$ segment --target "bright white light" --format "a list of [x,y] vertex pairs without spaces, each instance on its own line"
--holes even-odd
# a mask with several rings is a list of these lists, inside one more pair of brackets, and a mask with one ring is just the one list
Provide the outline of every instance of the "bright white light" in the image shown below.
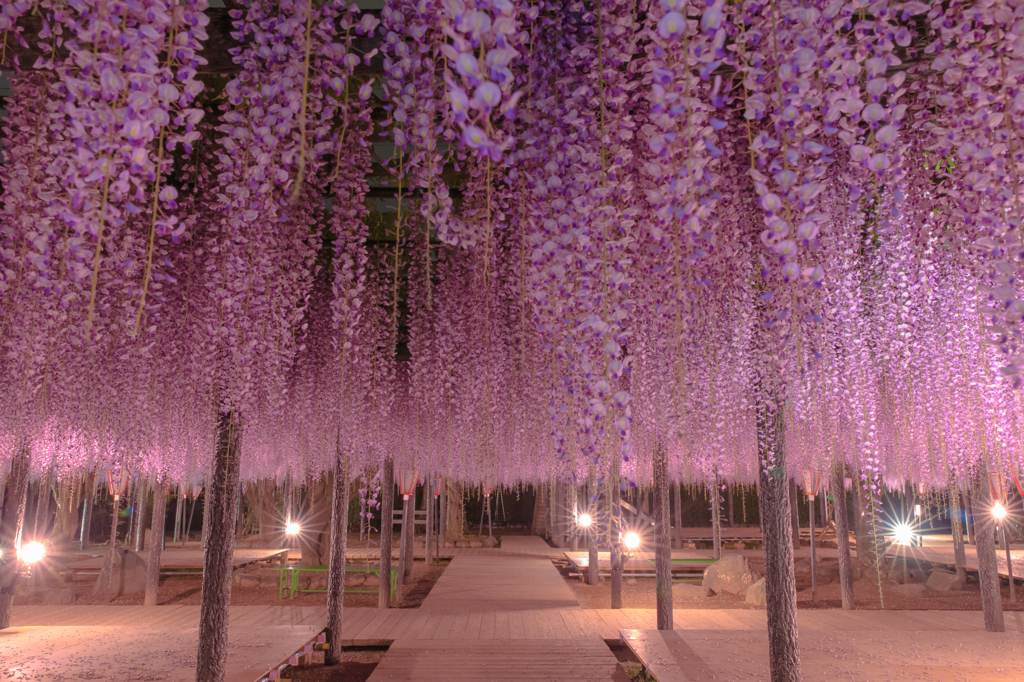
[[300,531],[300,527],[298,523],[294,522],[289,522],[286,526],[285,531],[286,535],[293,536],[298,535]]
[[893,535],[895,543],[901,545],[908,545],[912,544],[915,534],[911,526],[904,523],[900,523],[894,528]]
[[922,512],[921,509],[921,505],[917,504],[919,505],[915,505],[915,516],[916,516],[920,517]]
[[45,555],[45,548],[41,543],[32,541],[26,544],[19,549],[18,556],[22,562],[32,564],[41,560]]
[[627,548],[631,550],[634,550],[638,548],[641,542],[640,537],[636,532],[631,531],[626,533],[624,537],[624,543]]
[[995,519],[1000,520],[1006,517],[1007,511],[1005,507],[1000,503],[996,503],[991,510],[993,515]]
[[592,517],[588,514],[584,513],[579,516],[578,521],[579,526],[586,528],[590,527],[592,523]]

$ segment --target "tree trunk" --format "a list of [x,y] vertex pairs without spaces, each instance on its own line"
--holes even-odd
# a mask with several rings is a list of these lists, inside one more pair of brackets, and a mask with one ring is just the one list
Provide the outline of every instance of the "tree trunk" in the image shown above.
[[378,609],[390,608],[392,598],[391,589],[391,574],[393,531],[393,513],[395,486],[394,479],[394,462],[389,458],[384,461],[381,471],[381,522]]
[[792,529],[791,534],[792,546],[794,550],[799,550],[800,546],[800,530],[798,500],[798,491],[796,479],[792,477],[789,480],[789,498]]
[[136,553],[142,552],[145,548],[146,513],[148,510],[148,480],[140,477],[139,492],[136,508],[134,515],[138,518],[134,528],[135,534],[133,541],[134,549]]
[[853,588],[853,571],[849,537],[848,520],[846,505],[845,474],[844,464],[840,461],[833,463],[832,474],[832,488],[834,492],[834,514],[839,559],[840,581],[842,608],[848,610],[855,608],[855,604]]
[[956,573],[962,590],[967,584],[966,570],[966,557],[963,519],[964,521],[966,517],[961,518],[962,512],[959,492],[956,483],[951,481],[949,488],[952,511],[951,518],[951,524],[953,536]]
[[453,541],[464,536],[465,521],[464,498],[464,492],[461,484],[450,480],[446,489],[447,503],[446,521],[447,523],[446,538]]
[[619,454],[613,454],[609,479],[609,529],[608,527],[611,566],[610,586],[611,598],[611,609],[622,609],[622,583],[624,567],[622,563],[620,538],[621,524],[621,509],[619,505],[619,477],[621,462]]
[[787,481],[782,408],[769,406],[760,401],[757,416],[757,441],[760,465],[760,488],[759,503],[765,560],[766,601],[769,639],[769,660],[772,682],[798,682],[801,678],[796,617],[795,578],[791,535],[793,531],[790,485]]
[[245,491],[249,504],[250,512],[256,516],[258,523],[260,540],[270,542],[275,542],[281,538],[281,527],[276,515],[276,481],[269,479],[262,479],[248,484]]
[[[0,542],[12,552],[20,547],[24,523],[25,511],[31,460],[30,446],[26,439],[13,459],[9,480],[0,519]],[[14,596],[13,592],[17,578],[16,571],[19,561],[8,561],[0,564],[0,630],[9,627]]]
[[176,509],[173,536],[173,540],[176,544],[179,540],[182,522],[183,510],[183,486],[179,484],[177,487],[176,502]]
[[1004,632],[1005,628],[994,538],[995,522],[990,510],[993,504],[989,489],[988,474],[983,461],[977,468],[973,493],[971,496],[976,534],[976,545],[985,629],[990,632]]
[[963,490],[965,513],[965,525],[967,533],[967,544],[977,545],[977,533],[975,525],[974,512],[974,507],[971,492],[969,486],[964,486]]
[[663,445],[659,443],[654,448],[653,469],[653,493],[654,501],[656,585],[657,625],[658,630],[673,630],[673,602],[671,536],[670,532],[669,483],[668,476],[667,453]]
[[331,545],[329,563],[326,630],[329,645],[325,655],[325,665],[334,665],[340,662],[341,650],[340,644],[343,622],[343,608],[345,577],[349,499],[349,462],[339,451],[334,483],[331,520]]
[[728,523],[730,528],[735,528],[734,515],[734,508],[733,491],[734,485],[730,484],[727,487],[727,501]]
[[446,479],[442,478],[439,499],[438,501],[440,520],[438,532],[439,533],[440,547],[446,547],[448,520],[448,493],[447,489],[448,483]]
[[[300,533],[297,538],[301,554],[301,564],[313,566],[327,566],[333,544],[332,536],[333,500],[333,491],[336,486],[330,473],[307,485],[309,500],[309,508],[302,518]],[[297,516],[293,516],[293,521],[297,521]]]
[[196,682],[222,682],[225,676],[228,640],[235,516],[237,511],[237,496],[239,488],[240,454],[239,446],[241,426],[233,413],[221,413],[219,417],[213,475],[206,488],[209,511],[209,532],[204,554],[204,571],[201,597],[196,676]]
[[164,532],[166,517],[166,507],[168,484],[165,477],[161,475],[156,478],[153,490],[152,526],[151,541],[147,568],[146,587],[144,605],[149,606],[155,606],[158,602],[158,595],[161,555],[163,546]]

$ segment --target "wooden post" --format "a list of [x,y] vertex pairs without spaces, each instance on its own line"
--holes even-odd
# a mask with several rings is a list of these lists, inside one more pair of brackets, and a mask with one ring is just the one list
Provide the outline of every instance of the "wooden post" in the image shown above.
[[382,466],[381,473],[381,522],[378,608],[383,609],[390,607],[392,598],[391,589],[391,571],[392,559],[394,488],[394,464],[392,458],[386,458]]
[[953,536],[956,574],[962,590],[966,585],[966,557],[964,532],[964,523],[966,516],[961,517],[964,512],[961,505],[959,490],[955,481],[951,480],[948,487],[951,506],[951,525]]
[[237,496],[239,488],[241,426],[233,413],[221,413],[219,416],[213,474],[205,488],[209,507],[209,529],[204,555],[204,568],[199,621],[196,682],[223,682],[226,668],[235,518],[237,511]]
[[1004,546],[1008,571],[1009,603],[1016,604],[1016,595],[1012,562],[1010,547],[1006,529],[1006,520],[998,525],[1002,535],[1002,542]]
[[720,485],[718,472],[716,467],[714,474],[714,479],[711,486],[711,503],[713,538],[713,557],[717,560],[722,559],[721,522]]
[[734,509],[733,492],[734,484],[727,484],[727,501],[728,523],[730,528],[735,528],[734,515]]
[[846,501],[845,478],[845,469],[842,461],[838,461],[833,464],[832,471],[832,483],[831,487],[834,492],[833,513],[835,521],[839,559],[840,585],[843,609],[850,610],[855,608],[855,602],[853,588],[853,571],[850,544]]
[[175,523],[174,528],[173,540],[176,544],[178,542],[180,533],[183,513],[183,488],[179,483],[177,493]]
[[164,475],[158,475],[155,479],[155,484],[153,488],[153,506],[151,519],[152,535],[147,566],[146,588],[144,602],[144,606],[155,606],[158,602],[158,594],[161,558],[166,518],[166,508],[167,494],[169,486]]
[[987,470],[983,461],[977,465],[974,489],[971,495],[976,533],[975,536],[985,629],[990,632],[1004,632],[1005,630],[994,536],[994,519],[991,512],[992,503]]
[[120,495],[113,495],[111,526],[109,546],[106,563],[107,573],[107,580],[105,588],[105,599],[107,603],[111,602],[115,596],[114,589],[114,583],[117,570],[118,556],[116,540]]
[[[340,644],[343,621],[343,614],[349,502],[349,463],[338,448],[332,505],[331,528],[331,544],[329,564],[326,625],[328,648],[325,654],[325,665],[334,665],[340,662],[341,648]],[[382,583],[385,577],[381,575]]]
[[799,550],[800,546],[800,530],[798,504],[798,490],[795,478],[790,478],[789,485],[789,499],[791,515],[792,531],[791,537],[793,550]]
[[662,443],[657,443],[654,450],[653,465],[653,487],[655,531],[655,552],[657,627],[660,630],[673,630],[673,591],[671,570],[672,566],[669,501],[669,487],[667,457],[667,453]]
[[973,545],[977,545],[977,534],[974,516],[974,506],[971,493],[969,486],[964,486],[963,490],[965,513],[965,523],[967,539],[966,540],[967,544]]
[[448,509],[447,510],[448,500],[448,483],[447,479],[442,478],[440,497],[438,502],[440,522],[438,536],[438,556],[440,559],[440,549],[447,547]]
[[760,486],[759,505],[765,560],[766,601],[769,643],[769,662],[772,682],[799,682],[801,678],[796,617],[796,600],[792,534],[792,507],[789,492],[796,482],[791,479],[787,482],[783,419],[782,408],[762,399],[757,405],[757,442],[760,466],[759,471]]
[[82,498],[83,502],[82,519],[80,532],[79,545],[80,550],[89,549],[91,532],[90,534],[95,493],[95,479],[96,473],[93,471],[86,475],[83,484]]
[[590,490],[585,508],[592,518],[591,526],[586,529],[588,550],[588,584],[593,585],[599,584],[599,556],[598,549],[600,534],[600,529],[597,511],[600,507],[600,494],[598,490],[596,467],[592,467],[590,475]]
[[814,504],[815,500],[813,495],[808,495],[809,517],[810,544],[811,562],[811,578],[812,584],[811,588],[812,592],[811,594],[813,603],[817,601],[817,579],[815,529],[815,515]]
[[681,481],[676,481],[672,484],[675,507],[674,513],[675,515],[675,540],[677,548],[682,549],[684,546],[684,539],[682,533],[682,511],[681,506],[682,502],[681,489]]
[[146,512],[148,505],[148,480],[140,476],[139,493],[135,511],[133,515],[137,521],[134,528],[135,534],[133,541],[134,552],[142,552],[145,547]]
[[622,609],[622,590],[623,568],[621,553],[621,545],[619,537],[621,529],[621,510],[619,506],[619,475],[621,463],[620,454],[614,454],[611,459],[611,468],[608,485],[609,489],[609,501],[610,511],[608,528],[611,564],[611,609]]
[[[17,453],[13,458],[7,493],[4,499],[0,524],[0,541],[7,547],[20,547],[23,530],[31,460],[31,451],[27,438],[21,445]],[[14,596],[13,591],[17,577],[15,572],[18,562],[14,561],[0,564],[0,631],[9,627]]]
[[426,510],[425,549],[425,564],[428,569],[433,563],[433,557],[434,549],[433,545],[434,539],[435,508],[436,504],[434,493],[434,480],[429,474],[426,478],[426,483],[424,491],[424,498]]

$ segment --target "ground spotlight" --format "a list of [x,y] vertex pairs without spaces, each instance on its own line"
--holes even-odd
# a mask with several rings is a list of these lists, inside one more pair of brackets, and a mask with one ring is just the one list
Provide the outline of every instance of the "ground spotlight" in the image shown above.
[[286,535],[291,536],[295,536],[299,534],[301,529],[299,524],[295,522],[289,522],[286,524],[285,531]]
[[996,503],[991,510],[993,517],[998,520],[1001,520],[1006,517],[1007,511],[1005,507],[1000,503]]
[[636,550],[640,546],[641,540],[639,534],[633,531],[630,531],[625,534],[623,541],[627,549],[632,550]]
[[592,525],[593,521],[592,517],[586,513],[582,513],[578,518],[578,525],[583,528],[588,528]]
[[18,552],[18,556],[21,561],[28,564],[33,564],[41,560],[45,555],[45,548],[41,543],[33,541],[26,544],[21,547]]

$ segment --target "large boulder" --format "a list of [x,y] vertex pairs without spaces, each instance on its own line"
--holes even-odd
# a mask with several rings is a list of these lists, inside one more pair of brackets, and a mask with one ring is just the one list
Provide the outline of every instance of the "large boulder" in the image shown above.
[[493,548],[498,544],[498,540],[492,536],[489,536],[482,541],[484,547]]
[[739,555],[728,555],[711,565],[705,570],[701,586],[712,590],[717,593],[726,592],[737,595],[742,595],[761,577],[750,565],[746,558]]
[[952,590],[961,590],[962,586],[955,572],[942,569],[935,569],[931,571],[925,586],[930,590],[937,592],[946,592]]
[[897,595],[905,597],[917,597],[924,596],[928,590],[924,584],[916,583],[908,583],[906,584],[898,584],[891,587],[891,592]]
[[[145,591],[147,566],[146,562],[137,553],[121,548],[116,548],[114,557],[113,596],[141,593]],[[110,562],[110,555],[106,554],[107,558],[95,585],[93,594],[101,594],[105,593],[109,573],[111,569]]]
[[766,607],[766,592],[765,579],[761,578],[750,586],[747,590],[745,597],[746,603],[759,607]]

